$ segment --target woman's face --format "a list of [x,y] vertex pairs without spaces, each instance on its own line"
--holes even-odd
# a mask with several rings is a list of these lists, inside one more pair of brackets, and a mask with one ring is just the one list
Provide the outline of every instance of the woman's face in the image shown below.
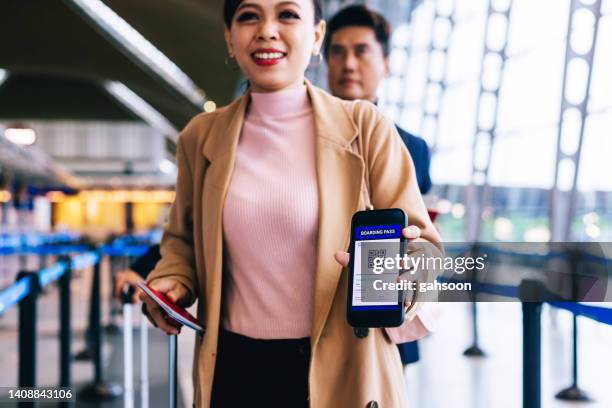
[[313,54],[319,54],[325,31],[325,21],[314,24],[314,8],[312,0],[295,0],[291,1],[273,0],[245,0],[238,7],[232,19],[231,29],[225,28],[225,36],[230,56],[234,56],[242,71],[249,81],[253,92],[272,92],[302,85],[305,71]]

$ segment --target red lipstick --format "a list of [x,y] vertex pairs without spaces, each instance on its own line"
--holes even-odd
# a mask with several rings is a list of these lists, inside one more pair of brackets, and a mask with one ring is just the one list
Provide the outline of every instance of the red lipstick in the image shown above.
[[280,50],[272,48],[261,48],[254,51],[251,56],[256,64],[262,66],[270,66],[278,64],[287,54]]

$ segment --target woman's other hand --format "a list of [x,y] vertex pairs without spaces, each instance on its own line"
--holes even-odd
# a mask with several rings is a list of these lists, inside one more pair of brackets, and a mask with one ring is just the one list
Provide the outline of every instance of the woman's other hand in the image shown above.
[[116,298],[120,301],[122,301],[122,293],[126,285],[133,286],[134,290],[130,300],[131,303],[136,303],[141,290],[136,286],[137,282],[142,280],[141,276],[135,272],[129,269],[127,269],[117,273],[115,278],[115,282],[114,293]]
[[[409,240],[418,239],[421,235],[421,231],[419,227],[413,226],[409,226],[401,230],[403,237]],[[337,262],[344,267],[348,267],[350,256],[348,252],[341,251],[337,251],[334,256]],[[411,306],[411,301],[413,298],[412,293],[410,296],[406,296],[407,294],[405,291],[405,307],[408,308]],[[405,272],[398,277],[398,281],[403,280],[402,276],[407,276],[409,273]]]
[[[146,314],[152,323],[167,334],[180,334],[181,324],[171,319],[155,301],[142,292],[139,297],[143,302],[146,309]],[[186,286],[174,279],[170,278],[161,278],[163,279],[154,280],[149,286],[167,297],[169,301],[180,306],[185,305],[189,302],[190,293]]]
[[[419,238],[421,235],[421,231],[419,227],[413,226],[409,226],[403,229],[402,228],[402,233],[403,237],[410,240]],[[344,267],[348,267],[349,261],[349,253],[342,251],[337,251],[334,256],[337,262]]]

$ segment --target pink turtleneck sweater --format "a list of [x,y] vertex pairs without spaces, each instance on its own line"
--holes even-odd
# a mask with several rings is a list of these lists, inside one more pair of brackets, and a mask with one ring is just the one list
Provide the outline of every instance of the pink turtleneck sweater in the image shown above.
[[307,338],[311,332],[318,223],[318,198],[315,159],[315,134],[313,113],[305,86],[297,88],[273,93],[251,93],[251,100],[237,147],[236,160],[223,212],[223,226],[225,245],[224,309],[223,326],[227,330],[254,338],[265,339]]

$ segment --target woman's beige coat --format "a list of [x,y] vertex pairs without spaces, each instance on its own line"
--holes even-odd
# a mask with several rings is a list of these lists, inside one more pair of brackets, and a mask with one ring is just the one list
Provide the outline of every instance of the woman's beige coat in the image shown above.
[[[423,239],[437,243],[439,237],[429,218],[418,188],[411,159],[393,124],[379,113],[374,105],[367,102],[345,102],[305,82],[313,108],[316,133],[316,168],[319,197],[319,230],[317,243],[304,242],[317,248],[314,309],[311,339],[312,352],[309,379],[310,406],[314,408],[361,408],[372,407],[393,408],[406,406],[405,384],[398,350],[383,329],[371,329],[365,338],[358,338],[346,321],[347,273],[334,259],[334,252],[349,248],[351,215],[364,207],[360,184],[366,178],[374,208],[401,208],[407,213],[409,224],[421,227]],[[193,300],[198,299],[198,318],[206,328],[205,335],[197,340],[194,363],[195,403],[196,407],[208,407],[215,366],[222,291],[223,238],[222,211],[236,156],[236,149],[249,99],[248,93],[231,104],[212,113],[203,113],[194,118],[179,136],[177,148],[178,175],[175,199],[161,244],[162,258],[149,278],[149,282],[164,277],[176,278],[190,289]],[[361,155],[352,152],[351,144],[358,137]]]

